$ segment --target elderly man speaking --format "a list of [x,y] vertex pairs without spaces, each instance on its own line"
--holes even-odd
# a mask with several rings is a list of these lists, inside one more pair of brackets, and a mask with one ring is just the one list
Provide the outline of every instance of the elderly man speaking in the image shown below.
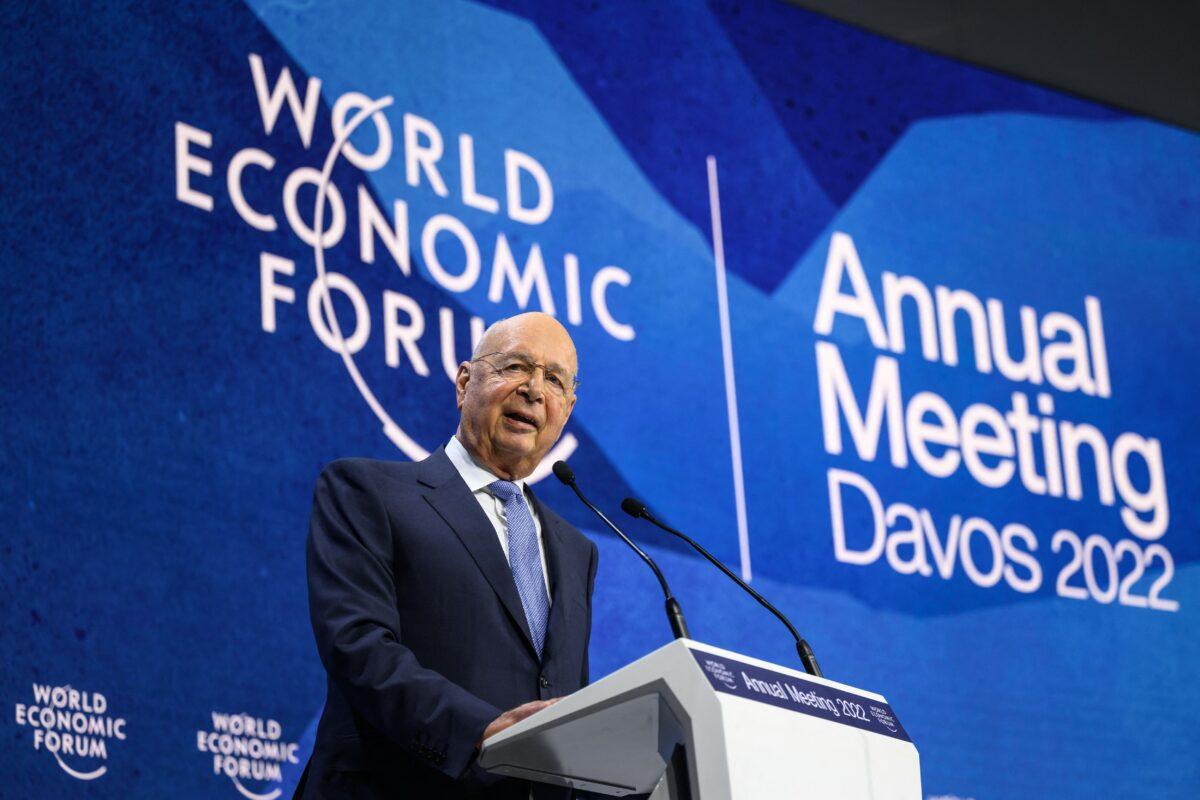
[[487,329],[470,361],[460,364],[455,381],[460,426],[446,445],[418,464],[344,458],[329,465],[317,481],[307,551],[310,612],[319,654],[327,672],[327,697],[312,756],[296,791],[296,798],[439,798],[567,798],[568,791],[490,776],[473,765],[478,743],[587,683],[592,593],[598,558],[596,546],[538,500],[525,481],[557,440],[576,402],[577,356],[568,332],[550,316],[531,312],[502,321]]

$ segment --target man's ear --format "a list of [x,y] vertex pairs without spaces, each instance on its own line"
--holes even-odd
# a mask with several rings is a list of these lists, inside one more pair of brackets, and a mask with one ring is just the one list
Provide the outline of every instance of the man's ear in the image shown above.
[[469,361],[462,361],[458,367],[455,380],[457,409],[461,410],[466,392],[466,388],[470,378],[470,369],[471,365]]

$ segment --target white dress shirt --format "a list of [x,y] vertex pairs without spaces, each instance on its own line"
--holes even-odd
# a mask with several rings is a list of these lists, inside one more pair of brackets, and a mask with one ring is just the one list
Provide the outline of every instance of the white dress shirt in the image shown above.
[[[480,505],[496,532],[507,561],[509,557],[508,531],[503,502],[486,488],[493,482],[501,479],[477,463],[458,439],[453,435],[445,449],[447,455]],[[524,494],[534,521],[542,569],[542,574],[548,597],[550,593],[546,558],[541,521],[528,492],[526,481],[517,479],[516,483]]]

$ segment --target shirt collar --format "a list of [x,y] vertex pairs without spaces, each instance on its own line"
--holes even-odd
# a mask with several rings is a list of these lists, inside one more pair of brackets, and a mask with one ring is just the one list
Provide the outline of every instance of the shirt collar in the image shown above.
[[[453,435],[445,448],[446,454],[472,493],[478,492],[485,489],[492,483],[501,479],[477,463],[457,437]],[[522,479],[514,481],[520,488],[522,493],[526,493],[526,481]]]

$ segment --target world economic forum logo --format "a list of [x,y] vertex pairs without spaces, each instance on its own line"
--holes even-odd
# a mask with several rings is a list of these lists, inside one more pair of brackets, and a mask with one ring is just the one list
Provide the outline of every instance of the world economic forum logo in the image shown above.
[[298,744],[284,740],[282,726],[278,721],[241,713],[235,714],[213,711],[211,728],[198,730],[196,736],[197,751],[211,756],[212,774],[229,778],[237,792],[249,800],[275,800],[281,796],[282,765],[299,763]]
[[723,662],[705,658],[703,663],[703,667],[708,674],[731,690],[735,690],[739,687],[736,678]]
[[[630,290],[634,277],[619,264],[622,238],[577,247],[566,244],[567,223],[540,228],[551,220],[556,201],[552,172],[537,157],[515,146],[505,131],[490,131],[491,142],[458,130],[459,169],[456,177],[441,160],[454,136],[413,111],[397,112],[391,95],[376,99],[348,90],[334,100],[328,119],[334,141],[319,164],[301,165],[287,171],[271,152],[256,146],[238,148],[224,165],[213,160],[221,152],[212,132],[178,119],[175,124],[175,197],[181,203],[211,214],[217,206],[214,192],[224,183],[230,205],[242,222],[261,233],[274,233],[286,227],[311,250],[315,269],[305,294],[301,266],[291,259],[263,249],[258,254],[261,330],[272,335],[285,323],[278,313],[289,307],[305,311],[314,335],[336,356],[385,435],[408,459],[422,460],[430,453],[412,426],[389,410],[365,375],[373,373],[363,352],[371,338],[382,339],[384,364],[427,380],[435,373],[420,345],[431,338],[440,339],[440,362],[451,382],[462,356],[472,351],[487,327],[482,315],[490,309],[497,318],[518,311],[541,311],[578,330],[628,344],[638,335],[632,320],[616,317],[612,298]],[[285,65],[271,82],[262,57],[249,53],[251,93],[261,115],[263,135],[284,146],[293,126],[277,124],[289,111],[302,148],[309,150],[321,112],[321,78],[311,74],[302,93]],[[358,267],[380,279],[379,262],[389,259],[396,268],[386,280],[422,280],[449,300],[462,296],[469,316],[470,342],[455,344],[456,311],[448,301],[435,315],[408,290],[397,284],[380,289],[381,312],[348,270]],[[535,482],[549,474],[552,463],[569,458],[579,445],[576,435],[565,433],[528,479]],[[278,210],[272,211],[258,188],[253,205],[244,189],[259,181],[282,183]],[[503,185],[489,188],[479,184],[475,170],[485,156],[502,168]],[[352,195],[332,178],[337,166],[346,165],[363,176]],[[356,202],[358,222],[356,237],[348,208]],[[375,192],[391,194],[390,214]],[[312,206],[299,195],[316,190]],[[468,224],[477,219],[488,219],[487,228]],[[362,134],[356,146],[350,138],[362,128]],[[457,176],[460,192],[450,191]]]
[[[338,352],[349,375],[363,399],[382,424],[385,435],[411,460],[418,461],[427,457],[429,452],[400,427],[384,407],[363,377],[355,362],[350,346],[344,336],[332,302],[332,291],[326,290],[310,296],[310,305],[315,297],[319,302],[331,335],[326,343]],[[328,153],[316,184],[317,190],[312,241],[317,277],[317,285],[330,287],[335,285],[334,276],[326,272],[325,262],[326,240],[324,222],[332,172],[344,148],[348,145],[350,137],[361,124],[392,104],[393,99],[389,96],[368,104],[352,117],[336,138]],[[550,473],[550,466],[560,460],[567,460],[579,444],[574,434],[566,433],[544,458],[532,475],[528,479],[530,483],[539,481]],[[360,332],[357,328],[351,338],[357,338]]]
[[896,720],[889,708],[882,708],[874,705],[870,705],[869,710],[873,718],[877,720],[880,724],[892,733],[896,733],[898,729],[898,725]]
[[108,699],[101,693],[76,689],[70,685],[54,686],[34,683],[32,687],[33,703],[17,703],[15,707],[15,721],[18,726],[32,729],[32,746],[35,751],[48,751],[61,769],[73,778],[83,781],[94,780],[106,774],[110,742],[126,740],[126,720],[109,714]]

